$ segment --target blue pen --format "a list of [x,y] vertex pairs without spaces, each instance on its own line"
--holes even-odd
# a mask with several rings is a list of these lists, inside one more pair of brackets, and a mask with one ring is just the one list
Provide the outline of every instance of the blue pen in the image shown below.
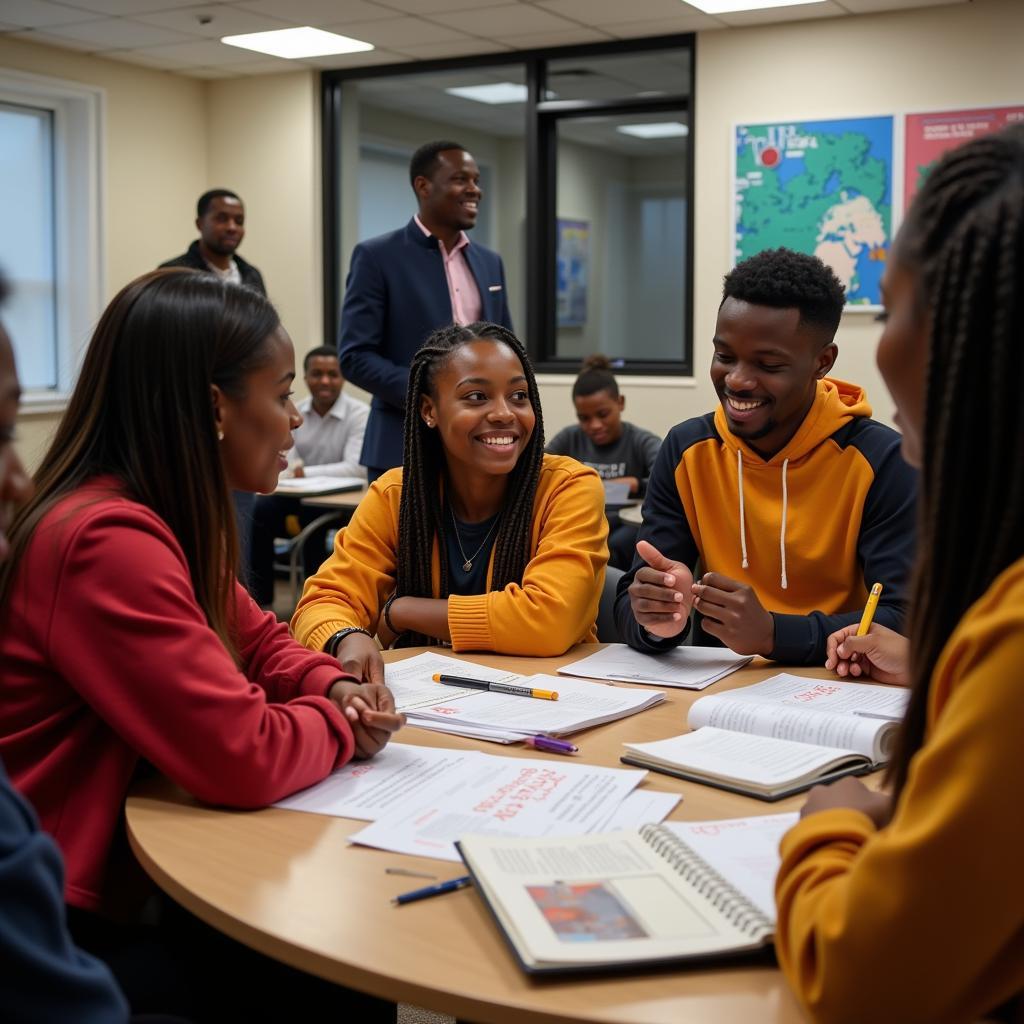
[[463,876],[445,882],[411,891],[392,898],[392,903],[398,906],[439,895],[455,891],[470,885],[472,880],[470,876]]

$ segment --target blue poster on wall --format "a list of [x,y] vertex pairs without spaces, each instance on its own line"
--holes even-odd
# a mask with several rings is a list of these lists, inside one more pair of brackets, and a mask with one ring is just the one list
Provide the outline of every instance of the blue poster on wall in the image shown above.
[[736,126],[733,163],[735,191],[734,258],[736,263],[764,250],[782,246],[816,256],[832,268],[846,288],[847,304],[855,308],[876,307],[881,303],[879,284],[888,257],[892,235],[893,189],[893,116],[818,120]]
[[558,327],[580,327],[585,325],[587,318],[587,284],[589,257],[589,222],[583,221],[558,219],[557,224],[556,291],[556,321]]

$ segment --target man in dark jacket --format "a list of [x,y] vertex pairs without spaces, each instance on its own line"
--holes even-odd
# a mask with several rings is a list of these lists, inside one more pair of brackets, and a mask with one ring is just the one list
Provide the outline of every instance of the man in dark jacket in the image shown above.
[[201,237],[193,242],[185,253],[161,264],[162,268],[180,266],[214,273],[223,279],[245,285],[266,295],[266,290],[262,276],[257,268],[236,254],[245,234],[245,209],[240,197],[226,189],[213,189],[204,193],[198,200],[196,225]]
[[[230,190],[220,188],[207,191],[198,199],[196,225],[201,237],[193,242],[185,253],[162,263],[160,267],[183,267],[214,273],[223,280],[247,286],[266,295],[266,290],[262,276],[258,269],[237,255],[236,251],[245,235],[245,208],[240,198]],[[235,491],[234,497],[241,555],[239,571],[243,583],[249,584],[248,556],[255,496],[245,492]]]
[[503,263],[497,253],[469,240],[466,232],[475,226],[482,196],[479,170],[473,157],[458,142],[438,141],[422,145],[411,158],[410,181],[418,202],[418,213],[403,228],[358,244],[352,254],[341,316],[339,357],[344,377],[373,396],[360,462],[367,467],[370,483],[385,470],[402,464],[404,408],[410,364],[416,351],[434,329],[453,323],[469,324],[477,320],[493,321],[511,329]]

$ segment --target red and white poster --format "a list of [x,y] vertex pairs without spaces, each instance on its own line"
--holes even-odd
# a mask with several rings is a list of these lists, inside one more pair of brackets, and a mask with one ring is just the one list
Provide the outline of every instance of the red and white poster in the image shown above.
[[1024,105],[1007,107],[993,107],[914,114],[907,114],[905,121],[904,179],[904,210],[908,208],[919,187],[941,156],[949,150],[972,139],[997,130],[1012,123],[1024,122]]

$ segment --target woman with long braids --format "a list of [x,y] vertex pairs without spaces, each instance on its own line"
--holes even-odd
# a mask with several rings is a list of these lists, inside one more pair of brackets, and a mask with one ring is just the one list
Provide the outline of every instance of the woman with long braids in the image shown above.
[[812,791],[799,823],[784,837],[776,892],[778,903],[777,950],[782,968],[814,1021],[912,1024],[1024,1019],[1024,759],[1020,756],[1024,709],[1024,402],[1021,398],[1020,364],[1024,334],[1024,124],[981,138],[949,153],[927,179],[897,240],[883,283],[887,319],[876,358],[898,409],[905,458],[922,467],[916,576],[909,626],[910,703],[890,769],[893,796],[872,793],[852,778]]
[[438,329],[419,350],[411,366],[405,426],[404,466],[380,476],[358,507],[349,526],[338,533],[334,553],[308,582],[291,624],[296,637],[308,647],[334,654],[348,672],[372,682],[382,679],[382,662],[373,635],[396,645],[450,644],[454,650],[542,656],[561,654],[575,643],[592,639],[607,557],[603,488],[596,473],[567,457],[545,455],[540,401],[534,374],[522,344],[508,329],[480,322]]

